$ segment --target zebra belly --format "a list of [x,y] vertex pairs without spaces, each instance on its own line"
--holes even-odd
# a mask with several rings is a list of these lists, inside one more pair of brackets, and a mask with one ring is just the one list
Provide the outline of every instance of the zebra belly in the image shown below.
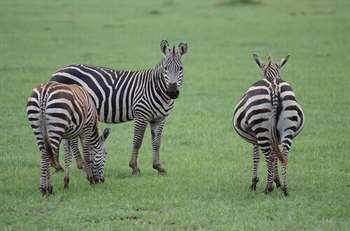
[[82,133],[82,126],[70,126],[65,132],[62,137],[64,139],[72,139],[78,136]]

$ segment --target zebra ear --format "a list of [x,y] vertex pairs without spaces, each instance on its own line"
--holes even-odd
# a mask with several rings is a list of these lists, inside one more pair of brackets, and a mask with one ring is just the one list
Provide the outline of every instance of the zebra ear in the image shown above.
[[180,42],[178,46],[178,49],[179,53],[181,56],[185,54],[186,53],[187,53],[188,48],[188,44],[185,42]]
[[105,141],[108,137],[111,131],[111,129],[110,128],[106,128],[103,130],[103,134],[101,136],[102,141]]
[[258,66],[261,68],[263,67],[263,65],[261,61],[261,60],[257,54],[253,54],[253,57]]
[[162,40],[160,43],[160,48],[161,52],[165,55],[167,54],[167,51],[169,44],[167,40]]
[[290,55],[285,56],[287,57],[282,58],[278,64],[279,68],[282,68],[287,62],[290,56]]

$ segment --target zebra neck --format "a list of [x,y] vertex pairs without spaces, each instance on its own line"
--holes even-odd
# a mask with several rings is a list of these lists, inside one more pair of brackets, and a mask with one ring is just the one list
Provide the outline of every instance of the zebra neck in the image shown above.
[[160,68],[156,68],[153,74],[153,78],[152,79],[155,89],[158,94],[163,100],[165,103],[170,104],[174,101],[166,94],[167,90],[165,80],[163,73],[163,70]]

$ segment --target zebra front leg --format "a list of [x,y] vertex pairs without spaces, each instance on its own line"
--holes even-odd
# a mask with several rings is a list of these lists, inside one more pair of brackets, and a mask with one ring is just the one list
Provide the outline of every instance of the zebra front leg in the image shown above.
[[259,153],[259,146],[256,144],[254,144],[253,147],[253,153],[252,157],[253,161],[253,166],[252,173],[253,171],[252,178],[252,183],[250,187],[250,190],[255,191],[256,189],[256,185],[259,181],[259,178],[257,174],[258,167],[260,158]]
[[64,187],[65,189],[68,188],[69,182],[69,168],[71,163],[72,155],[71,149],[72,145],[71,140],[67,139],[65,139],[64,142]]
[[158,171],[159,175],[163,176],[166,175],[166,170],[161,166],[159,154],[160,150],[161,138],[162,130],[165,122],[164,118],[163,120],[159,120],[150,122],[152,139],[152,143],[153,161],[153,168]]
[[70,149],[73,154],[76,161],[77,167],[78,169],[82,169],[83,167],[83,162],[79,149],[78,144],[79,140],[78,142],[78,137],[71,139],[70,143],[71,145],[70,144]]
[[274,173],[275,172],[274,165],[275,156],[273,152],[272,154],[272,150],[271,146],[266,147],[268,148],[262,148],[262,152],[264,153],[266,159],[267,165],[267,184],[265,190],[263,191],[267,194],[273,191],[273,187]]
[[279,176],[278,171],[278,159],[279,158],[275,157],[274,162],[275,168],[274,177],[274,181],[276,185],[276,186],[278,189],[281,185]]
[[92,170],[92,157],[90,151],[90,142],[87,137],[88,137],[86,131],[84,131],[84,134],[86,135],[81,135],[80,138],[82,146],[84,159],[84,169],[87,175],[87,180],[92,184],[94,183],[93,179]]
[[147,127],[147,121],[146,121],[142,119],[135,119],[134,132],[133,145],[133,149],[131,159],[129,162],[130,169],[131,167],[132,169],[132,175],[136,176],[140,175],[140,170],[138,167],[138,153],[140,148],[142,144],[143,139],[146,127]]

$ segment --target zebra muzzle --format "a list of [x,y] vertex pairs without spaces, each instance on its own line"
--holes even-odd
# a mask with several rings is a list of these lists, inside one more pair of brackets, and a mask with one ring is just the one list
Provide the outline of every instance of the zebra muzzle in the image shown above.
[[177,85],[176,83],[174,84],[169,84],[168,89],[167,87],[167,92],[166,92],[168,96],[172,99],[176,99],[177,98],[179,94],[179,90],[177,89]]

